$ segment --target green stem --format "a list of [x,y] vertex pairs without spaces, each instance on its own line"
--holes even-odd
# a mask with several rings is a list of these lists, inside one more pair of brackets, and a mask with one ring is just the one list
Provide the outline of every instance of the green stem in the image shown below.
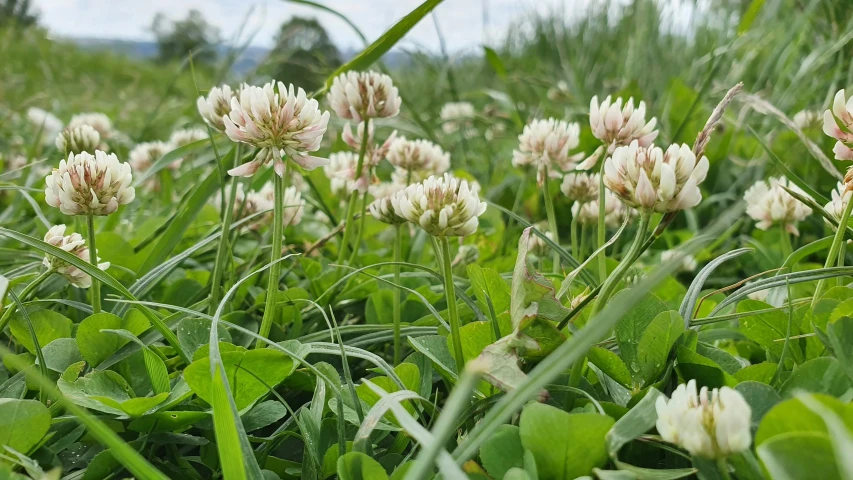
[[780,232],[780,245],[782,250],[784,262],[790,256],[793,251],[789,232],[785,229],[785,224],[779,224]]
[[[88,236],[89,259],[94,268],[98,268],[98,260],[95,237],[94,215],[89,214],[87,218]],[[101,304],[100,283],[97,279],[93,278],[91,288],[93,313],[97,314],[101,312]]]
[[[225,258],[229,251],[230,230],[233,219],[233,207],[236,200],[237,186],[238,178],[231,177],[230,187],[231,186],[227,202],[221,202],[224,210],[222,224],[222,232],[220,236],[217,248],[216,257],[211,279],[211,286],[210,299],[208,307],[209,314],[213,315],[218,306],[222,287],[222,279],[225,267]],[[241,154],[240,143],[235,144],[235,164],[239,163],[241,159]]]
[[[552,240],[559,245],[559,240],[557,228],[556,218],[554,210],[553,201],[550,194],[550,179],[547,170],[545,174],[543,193],[547,217],[550,231],[553,237]],[[560,273],[560,257],[558,251],[553,251],[553,273]]]
[[[270,267],[265,302],[265,308],[259,332],[260,337],[267,338],[270,332],[272,324],[276,316],[278,286],[281,269],[280,259],[282,251],[284,194],[286,178],[288,171],[288,163],[285,159],[285,168],[282,176],[273,173],[274,183],[274,197],[275,201],[273,215],[273,228],[271,244],[271,253],[270,262],[274,262]],[[260,348],[266,343],[258,338],[255,347]]]
[[[48,269],[37,277],[29,284],[24,288],[19,296],[20,301],[23,302],[27,301],[36,288],[54,273],[55,269]],[[13,302],[5,309],[0,317],[0,332],[2,332],[10,320],[11,316],[15,311],[17,306],[16,302]]]
[[464,359],[461,339],[456,297],[452,269],[450,254],[450,247],[447,237],[442,236],[437,242],[439,246],[437,254],[441,257],[443,267],[444,285],[446,300],[451,331],[451,336],[457,368],[457,373],[461,372],[464,367]]
[[590,318],[601,310],[615,290],[616,287],[640,253],[644,242],[646,233],[650,222],[651,214],[647,212],[640,212],[640,221],[636,235],[630,248],[614,271],[607,277],[602,286],[602,288],[593,306]]
[[718,470],[723,480],[731,480],[731,476],[729,471],[729,467],[725,457],[721,457],[716,460]]
[[[838,225],[829,254],[826,260],[824,268],[829,268],[833,266],[845,240],[844,236],[847,224],[853,210],[853,198],[846,205]],[[811,304],[813,310],[822,293],[826,280],[823,279],[818,282]]]
[[[392,308],[393,314],[393,328],[394,350],[393,357],[395,366],[399,364],[401,360],[401,291],[395,287],[394,292]],[[399,264],[402,260],[402,255],[403,225],[399,224],[395,226],[395,238],[393,250],[394,262],[394,281],[395,285],[400,285],[400,266]]]
[[[605,209],[605,188],[603,180],[604,176],[604,161],[602,161],[599,176],[599,184],[598,201],[599,207],[597,229],[597,239],[596,250],[601,248],[604,244],[606,240]],[[605,251],[601,251],[598,256],[599,282],[603,282],[607,276],[606,259]]]
[[[362,202],[361,217],[359,221],[359,225],[357,235],[349,259],[348,264],[352,265],[356,258],[362,241],[365,228],[365,224],[367,216],[368,196],[368,192],[366,189],[362,197]],[[368,178],[370,178],[370,169],[368,169]]]
[[570,226],[571,251],[577,260],[581,258],[579,254],[578,231],[577,218],[573,215]]
[[[353,231],[353,220],[355,213],[356,204],[358,199],[358,191],[354,189],[350,196],[344,227],[344,234],[339,251],[338,257],[336,263],[341,264],[346,257],[346,253],[352,238]],[[355,174],[357,182],[363,168],[364,158],[366,153],[369,134],[369,118],[364,120],[364,129]]]

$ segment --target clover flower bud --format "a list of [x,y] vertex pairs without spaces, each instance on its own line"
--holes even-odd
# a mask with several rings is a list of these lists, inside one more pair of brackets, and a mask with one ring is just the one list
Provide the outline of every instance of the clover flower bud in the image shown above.
[[604,184],[629,206],[645,211],[672,212],[694,207],[701,201],[702,196],[698,185],[704,181],[708,171],[708,160],[704,156],[697,161],[696,156],[686,144],[670,146],[665,152],[658,147],[643,147],[635,139],[629,146],[617,147],[605,162],[604,169]]
[[286,156],[305,169],[310,170],[328,163],[327,159],[319,158],[308,154],[318,150],[327,128],[329,113],[320,111],[318,102],[314,99],[308,99],[304,89],[295,90],[292,84],[287,88],[282,82],[272,82],[266,84],[262,87],[244,86],[237,96],[231,98],[231,110],[228,115],[223,117],[226,134],[232,141],[246,143],[262,149],[253,160],[228,171],[231,176],[249,177],[254,175],[263,164],[273,161],[276,174],[283,176],[285,166],[282,156]]
[[661,257],[661,262],[666,263],[672,261],[678,262],[677,272],[691,272],[695,271],[698,265],[697,261],[694,256],[685,253],[674,249],[662,252]]
[[[69,235],[65,235],[66,225],[55,225],[49,229],[44,238],[45,242],[53,246],[61,249],[76,256],[82,260],[89,262],[89,250],[83,237],[78,233],[73,233]],[[92,280],[90,276],[82,270],[56,257],[50,255],[46,255],[43,261],[43,265],[49,269],[53,269],[57,273],[64,277],[67,281],[76,287],[81,288],[89,288],[92,284]],[[110,267],[110,262],[101,262],[96,266],[103,271]]]
[[389,76],[378,72],[358,72],[350,71],[339,75],[333,81],[328,93],[328,98],[332,108],[340,118],[353,120],[359,122],[372,118],[390,118],[398,115],[402,101],[398,94],[398,90]]
[[847,100],[844,88],[835,95],[832,108],[825,111],[823,118],[823,130],[825,134],[837,140],[833,150],[836,159],[848,161],[853,161],[853,97]]
[[586,203],[598,199],[599,193],[599,185],[600,177],[596,174],[590,174],[583,172],[573,172],[564,176],[561,186],[561,191],[571,200],[582,203]]
[[84,125],[88,125],[97,130],[102,140],[106,140],[112,137],[115,133],[115,131],[111,120],[106,114],[98,112],[87,112],[74,115],[69,122],[67,127],[72,128]]
[[370,186],[379,183],[379,179],[374,174],[370,173],[370,167],[367,162],[363,162],[361,174],[356,173],[358,161],[358,155],[352,152],[346,151],[332,153],[329,157],[329,163],[323,167],[323,171],[330,181],[330,187],[333,194],[338,195],[345,195],[350,193],[354,189],[362,193],[366,192]]
[[479,189],[477,185],[469,186],[468,182],[445,173],[442,177],[432,176],[420,183],[410,185],[393,196],[392,203],[397,214],[416,224],[435,237],[456,236],[466,236],[475,232],[478,226],[478,217],[486,211],[486,203],[480,201],[478,194]]
[[441,147],[427,140],[420,139],[414,140],[409,140],[401,136],[393,141],[387,154],[387,159],[395,168],[395,173],[403,182],[407,178],[411,178],[411,182],[417,182],[422,181],[432,175],[441,175],[450,169],[450,154],[443,151]]
[[691,380],[686,384],[679,385],[668,400],[663,396],[658,397],[655,405],[658,417],[656,424],[657,430],[665,441],[681,446],[692,455],[705,458],[721,458],[744,451],[750,447],[752,439],[750,430],[751,420],[751,408],[738,391],[727,387],[710,391],[705,386],[697,393],[695,380]]
[[759,181],[746,190],[744,198],[747,205],[746,212],[751,218],[757,221],[756,227],[762,230],[766,230],[776,223],[784,226],[785,230],[794,235],[799,235],[796,224],[811,214],[812,210],[787,192],[784,187],[805,195],[803,191],[783,177],[769,178],[769,182]]
[[[636,215],[637,211],[624,205],[610,190],[605,190],[605,226],[613,228],[620,225],[626,216],[631,216]],[[571,210],[573,216],[580,225],[596,226],[598,222],[599,210],[599,202],[597,198],[587,202],[581,202],[577,201],[572,205]]]
[[46,178],[45,200],[49,205],[59,208],[62,213],[68,215],[108,215],[116,211],[119,205],[130,203],[135,197],[130,164],[120,162],[115,154],[110,154],[97,150],[92,154],[85,152],[69,155],[67,160],[61,160],[58,168],[54,169]]
[[66,128],[56,137],[55,144],[58,150],[64,154],[86,152],[94,152],[99,146],[101,142],[99,132],[89,125],[81,125],[76,127],[70,127]]

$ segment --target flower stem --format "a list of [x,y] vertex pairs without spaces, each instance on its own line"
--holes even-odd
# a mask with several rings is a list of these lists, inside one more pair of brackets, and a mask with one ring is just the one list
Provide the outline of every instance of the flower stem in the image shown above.
[[[606,212],[605,207],[605,188],[603,180],[604,176],[604,162],[602,162],[599,174],[599,180],[598,203],[599,207],[597,229],[597,236],[596,251],[604,245],[606,234],[605,216]],[[599,281],[602,283],[607,276],[606,259],[605,251],[601,251],[598,256]]]
[[727,461],[725,457],[721,457],[716,460],[718,470],[723,480],[731,480],[731,476],[729,471],[729,467]]
[[573,255],[576,259],[580,259],[579,251],[578,234],[578,229],[577,220],[576,216],[573,216],[571,222],[570,227],[571,251]]
[[651,215],[649,212],[640,212],[640,222],[633,242],[620,263],[612,273],[606,279],[591,311],[590,318],[601,310],[613,293],[618,284],[639,255],[644,242],[650,221]]
[[[365,229],[365,224],[367,216],[368,197],[368,193],[366,190],[362,196],[362,203],[361,216],[359,222],[359,226],[356,238],[349,259],[348,264],[352,265],[356,258],[358,253]],[[370,170],[368,170],[368,178],[370,178]]]
[[460,332],[460,328],[458,315],[450,254],[450,247],[447,237],[442,236],[437,242],[440,247],[436,253],[441,257],[443,268],[444,284],[446,300],[451,331],[451,337],[457,368],[457,373],[462,371],[464,367],[464,359]]
[[[285,168],[282,176],[273,173],[274,183],[274,197],[275,201],[273,215],[273,228],[271,244],[271,252],[270,263],[274,262],[270,267],[265,302],[264,313],[259,331],[259,335],[264,338],[268,337],[277,312],[277,300],[278,286],[281,269],[280,259],[282,251],[284,194],[286,177],[288,173],[288,164],[285,160]],[[258,338],[254,348],[260,348],[266,343]]]
[[[394,361],[393,365],[398,365],[401,360],[401,291],[395,287],[392,306],[393,318],[393,328],[394,352],[393,357]],[[395,227],[395,238],[393,250],[394,264],[394,285],[400,285],[401,269],[399,264],[402,260],[402,241],[403,225],[397,224]]]
[[[217,248],[216,257],[211,279],[211,290],[208,308],[209,314],[213,315],[218,306],[222,287],[222,279],[225,268],[225,259],[230,247],[229,243],[231,226],[233,219],[233,207],[236,200],[237,186],[238,178],[231,177],[231,186],[227,202],[222,201],[223,209],[222,229]],[[235,144],[235,164],[239,164],[241,159],[241,143]],[[228,177],[223,177],[224,183]]]
[[780,244],[782,251],[784,262],[792,254],[793,250],[789,233],[786,229],[784,223],[779,225],[780,231]]
[[[36,288],[54,273],[55,269],[48,269],[37,277],[24,288],[19,296],[21,302],[27,301]],[[17,304],[14,302],[5,309],[0,317],[0,333],[5,328],[16,309]]]
[[[544,182],[543,193],[549,228],[553,237],[552,240],[559,245],[559,240],[556,220],[553,203],[550,193],[550,179],[548,173],[550,172],[546,172]],[[553,273],[559,273],[560,269],[560,256],[558,252],[554,250],[553,255]]]
[[[853,198],[846,205],[838,225],[824,268],[829,268],[833,266],[844,242],[845,231],[853,209]],[[823,279],[818,282],[811,304],[811,308],[814,308],[822,293],[826,280]]]
[[[94,215],[90,214],[87,218],[88,236],[89,259],[94,268],[98,268],[98,260],[95,236]],[[91,288],[93,313],[97,314],[101,312],[101,304],[100,283],[97,279],[93,278]]]
[[[340,247],[338,257],[336,263],[341,264],[346,257],[347,250],[351,241],[354,227],[353,220],[355,213],[356,205],[358,198],[358,190],[354,189],[350,196],[349,202],[346,214],[344,235]],[[357,182],[362,171],[369,135],[369,118],[364,119],[364,128],[355,174],[355,181]]]

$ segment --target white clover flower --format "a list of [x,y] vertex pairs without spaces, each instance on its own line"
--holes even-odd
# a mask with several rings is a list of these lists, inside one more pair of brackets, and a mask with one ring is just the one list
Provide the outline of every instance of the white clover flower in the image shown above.
[[402,175],[403,180],[411,175],[412,182],[423,180],[431,175],[441,175],[450,169],[450,154],[443,151],[441,147],[427,140],[421,139],[409,140],[401,136],[394,140],[387,154],[387,160],[395,167],[397,175]]
[[[247,194],[242,183],[238,183],[227,186],[225,198],[230,198],[231,188],[236,188],[235,197],[232,213],[234,221],[238,221],[249,217],[260,212],[270,212],[274,207],[274,203],[258,193],[253,191]],[[261,221],[262,215],[250,222],[248,227],[253,230],[258,229],[262,223]],[[221,211],[223,207],[221,203],[221,196],[216,195],[214,200],[217,206]]]
[[670,261],[678,261],[678,267],[677,271],[684,272],[691,272],[695,271],[698,265],[697,261],[693,255],[686,254],[676,249],[662,251],[661,258],[661,262],[666,263]]
[[[381,145],[374,144],[374,124],[371,123],[368,128],[368,136],[363,163],[368,165],[372,168],[378,165],[382,159],[386,157],[392,145],[396,138],[396,130],[391,133]],[[360,122],[357,127],[354,135],[350,123],[345,124],[342,134],[342,138],[344,142],[356,151],[360,153],[361,146],[364,136],[364,128],[365,122]]]
[[465,271],[465,269],[468,265],[476,263],[479,259],[479,249],[474,245],[460,245],[457,253],[451,263],[451,267],[455,270],[458,270],[460,273]]
[[561,191],[571,200],[582,203],[593,201],[598,199],[600,178],[598,174],[590,174],[583,172],[574,172],[564,176],[561,186]]
[[793,121],[796,126],[801,129],[806,129],[821,124],[821,117],[819,113],[814,111],[808,110],[802,110],[794,114]]
[[[129,153],[129,163],[133,170],[139,172],[143,172],[147,170],[158,160],[173,149],[172,145],[168,143],[160,141],[154,141],[150,142],[145,142],[137,144]],[[175,170],[180,167],[180,162],[177,161],[170,164],[168,168]]]
[[531,165],[537,168],[537,180],[540,186],[544,181],[546,175],[555,178],[561,177],[564,171],[573,169],[580,157],[569,155],[569,150],[577,147],[579,143],[580,128],[578,124],[550,118],[546,120],[535,120],[525,126],[522,133],[519,137],[519,149],[513,151],[513,166],[524,166]]
[[616,148],[610,157],[606,159],[604,167],[604,184],[628,205],[643,210],[661,212],[672,212],[694,207],[701,201],[702,196],[698,185],[703,182],[707,174],[709,166],[707,158],[703,156],[698,162],[695,155],[686,144],[670,146],[665,152],[658,147],[642,147],[636,139],[630,145]]
[[328,112],[321,112],[318,102],[314,99],[308,99],[303,89],[294,90],[292,83],[288,88],[281,82],[269,82],[262,87],[244,86],[237,97],[231,98],[231,110],[228,116],[223,117],[226,134],[232,141],[246,143],[262,149],[253,160],[230,170],[229,175],[248,177],[254,175],[261,166],[270,161],[274,161],[274,170],[279,176],[283,175],[285,166],[282,156],[286,156],[307,170],[327,164],[328,160],[312,156],[308,153],[317,151],[327,127],[329,116]]
[[486,203],[480,201],[478,194],[479,189],[476,184],[469,187],[469,183],[445,173],[442,177],[431,176],[421,183],[410,185],[395,194],[391,199],[397,214],[416,224],[435,237],[456,236],[466,236],[475,232],[478,226],[478,217],[486,211]]
[[[300,223],[304,214],[306,203],[302,196],[301,192],[294,186],[289,186],[284,190],[283,201],[283,226],[296,225]],[[274,208],[275,203],[274,186],[272,183],[266,183],[257,193],[262,199],[266,201],[270,208]],[[272,217],[272,212],[270,212],[269,217],[266,222],[268,224]],[[248,197],[253,197],[254,192],[251,192]]]
[[570,98],[570,94],[569,87],[566,81],[561,80],[557,82],[556,86],[552,87],[547,90],[547,98],[552,101],[557,101],[566,98]]
[[466,134],[471,129],[473,119],[475,115],[475,108],[470,102],[450,102],[443,105],[439,115],[442,122],[442,128],[445,134],[452,134],[458,131],[463,130]]
[[[61,249],[76,256],[84,261],[89,262],[89,250],[83,237],[78,233],[73,233],[69,235],[65,235],[66,225],[55,225],[49,229],[44,238],[45,242],[53,246]],[[52,269],[64,277],[70,283],[76,287],[81,288],[87,288],[91,286],[92,280],[90,276],[78,268],[56,257],[50,255],[46,255],[43,261],[43,265],[49,269]],[[110,267],[110,262],[99,262],[97,266],[100,270],[105,270]]]
[[847,100],[844,88],[835,95],[832,108],[825,111],[823,118],[823,130],[825,134],[837,140],[833,150],[835,154],[835,158],[839,160],[853,161],[853,97]]
[[199,113],[205,122],[211,127],[221,132],[225,131],[224,117],[228,115],[231,111],[231,102],[234,97],[234,93],[229,85],[223,85],[219,87],[212,87],[209,91],[207,97],[201,96],[197,98],[197,108]]
[[759,181],[745,191],[744,199],[747,204],[746,213],[753,219],[757,221],[756,227],[762,230],[766,230],[775,224],[782,224],[787,231],[795,235],[799,235],[796,224],[804,219],[812,213],[811,209],[784,190],[783,186],[802,194],[807,195],[803,191],[783,177],[769,178],[769,182]]
[[74,115],[69,122],[68,127],[72,128],[84,125],[88,125],[97,130],[101,138],[105,140],[110,138],[115,132],[113,128],[112,122],[106,114],[98,112],[87,112]]
[[695,380],[691,380],[686,384],[679,385],[668,401],[664,395],[657,398],[655,405],[658,417],[656,427],[662,438],[666,441],[680,446],[694,456],[708,458],[720,458],[741,452],[749,448],[752,440],[750,431],[751,417],[751,409],[740,393],[728,387],[723,387],[709,392],[706,386],[697,393]]
[[618,97],[614,103],[609,95],[599,105],[598,96],[593,96],[590,105],[590,125],[593,135],[607,145],[608,153],[612,153],[616,147],[629,145],[636,140],[641,147],[649,147],[657,136],[659,132],[655,129],[656,117],[647,122],[645,121],[646,108],[645,103],[641,101],[635,110],[633,97],[623,106],[623,99]]
[[119,205],[130,203],[135,198],[130,164],[120,162],[115,154],[110,154],[97,150],[94,155],[84,152],[75,155],[70,153],[67,160],[61,160],[58,168],[54,169],[46,178],[47,186],[45,190],[46,201],[49,205],[59,208],[62,213],[68,215],[108,215],[116,211]]
[[487,128],[484,133],[484,137],[487,141],[491,141],[498,137],[502,137],[506,130],[506,125],[503,123],[494,123]]
[[[636,210],[628,207],[624,204],[609,190],[605,190],[605,227],[615,227],[620,225],[627,215],[636,215]],[[582,225],[596,226],[598,224],[599,208],[599,203],[597,198],[587,202],[581,202],[577,201],[572,205],[571,210],[573,217],[577,219],[577,222]]]
[[354,189],[363,194],[371,185],[379,183],[379,179],[374,174],[370,173],[370,167],[367,162],[363,162],[362,170],[359,176],[356,172],[358,160],[358,155],[353,152],[345,151],[330,154],[329,159],[329,163],[323,167],[323,171],[330,181],[330,187],[333,194],[338,195],[347,195]]
[[176,130],[170,135],[169,143],[173,145],[174,148],[178,148],[198,141],[207,139],[209,138],[207,130],[200,128],[189,128],[187,129],[182,129]]
[[339,75],[333,81],[328,93],[329,102],[332,108],[340,118],[353,120],[359,122],[372,118],[390,118],[398,115],[402,101],[398,94],[398,90],[389,76],[378,72],[358,72],[350,71]]
[[58,150],[64,154],[85,152],[93,152],[98,148],[101,143],[100,134],[92,127],[88,125],[83,125],[75,127],[69,127],[65,129],[56,137],[55,144]]
[[369,188],[369,193],[375,198],[389,197],[393,195],[407,186],[408,185],[396,182],[383,182],[372,185]]
[[[533,253],[539,256],[545,255],[550,250],[550,246],[538,235],[532,232],[531,232],[528,238],[528,250]],[[540,222],[534,225],[534,226],[538,231],[543,232],[548,239],[553,240],[553,233],[549,230],[546,222]]]
[[396,213],[393,205],[392,196],[383,196],[377,198],[369,204],[368,209],[370,214],[376,219],[384,223],[394,225],[406,222],[407,220]]
[[50,112],[36,107],[30,107],[26,113],[27,118],[31,125],[38,131],[40,131],[40,137],[43,143],[48,143],[58,135],[63,128],[62,121]]

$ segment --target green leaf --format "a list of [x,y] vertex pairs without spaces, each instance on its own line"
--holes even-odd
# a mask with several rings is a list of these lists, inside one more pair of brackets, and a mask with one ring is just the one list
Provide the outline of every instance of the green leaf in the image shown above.
[[741,18],[737,31],[738,35],[743,35],[749,31],[754,21],[760,12],[766,0],[752,0]]
[[495,50],[487,46],[483,46],[483,48],[486,59],[498,77],[504,79],[507,75],[507,70],[499,56]]
[[523,446],[533,454],[540,478],[544,480],[571,480],[583,475],[588,475],[593,468],[603,466],[607,461],[607,453],[605,436],[614,424],[614,420],[607,416],[594,413],[586,413],[570,414],[554,407],[533,402],[522,410],[520,421],[520,435]]
[[845,316],[830,323],[827,328],[827,331],[834,354],[844,369],[849,379],[853,379],[853,318]]
[[338,478],[341,480],[388,480],[388,474],[379,462],[365,454],[360,452],[350,452],[338,458],[337,467]]
[[766,362],[756,364],[747,366],[737,371],[733,375],[738,382],[754,381],[766,384],[770,384],[778,368],[777,364]]
[[[787,311],[777,310],[759,314],[740,317],[740,329],[742,333],[768,351],[777,359],[781,356],[784,342],[777,341],[785,338],[789,319]],[[759,301],[746,299],[739,302],[737,308],[737,312],[748,312],[773,308],[769,305]],[[802,352],[797,342],[789,342],[788,353],[798,365],[804,361]],[[791,330],[791,337],[801,334],[794,320]]]
[[700,387],[705,385],[709,388],[718,388],[724,386],[734,387],[737,383],[736,379],[725,371],[716,363],[710,359],[684,347],[678,347],[677,352],[677,362],[676,369],[681,377],[686,381],[691,379],[695,379]]
[[368,47],[348,62],[340,67],[328,77],[325,83],[325,90],[329,89],[334,79],[342,73],[352,70],[364,70],[377,61],[408,33],[420,20],[434,9],[443,0],[427,0],[401,19]]
[[432,336],[412,337],[408,337],[408,341],[415,350],[423,354],[432,361],[433,365],[444,378],[451,380],[454,384],[457,379],[456,370],[456,363],[447,346],[447,342],[445,337],[437,335]]
[[780,394],[784,397],[790,397],[799,392],[823,393],[839,397],[851,387],[851,380],[847,377],[844,369],[836,358],[828,357],[820,357],[804,363],[794,370],[780,389]]
[[[409,363],[402,363],[395,367],[394,371],[403,383],[406,390],[417,391],[420,385],[420,374],[416,365]],[[356,387],[357,396],[371,407],[377,403],[381,397],[365,384],[362,384]],[[380,387],[390,394],[401,390],[399,386],[390,378],[386,376],[379,376],[370,379],[371,382]],[[415,409],[414,405],[409,401],[405,401],[401,403],[410,414],[415,414]],[[399,425],[394,414],[390,415],[395,424]]]
[[217,363],[212,373],[208,362],[204,370],[207,374],[206,399],[213,407],[213,420],[218,452],[224,478],[230,480],[243,480],[248,478],[244,466],[243,451],[236,423],[239,419],[232,418],[230,402],[227,397],[227,391],[223,381],[221,366]]
[[[492,327],[488,322],[473,322],[463,325],[460,329],[460,334],[464,359],[463,364],[479,356],[483,349],[495,341],[493,338],[494,334]],[[446,340],[448,351],[452,352],[452,340],[449,335]]]
[[269,400],[259,403],[241,417],[246,432],[250,432],[267,426],[285,417],[288,413],[286,407],[278,401]]
[[135,335],[140,335],[150,327],[148,320],[137,310],[132,309],[122,318],[110,313],[100,313],[92,315],[83,320],[78,327],[76,337],[78,347],[84,359],[92,366],[96,366],[116,352],[131,340],[116,335],[100,331],[105,329],[114,330],[120,329],[126,330]]
[[[26,454],[33,447],[39,443],[47,433],[51,423],[51,416],[47,408],[37,400],[27,400],[0,398],[0,446],[5,446]],[[3,454],[9,454],[5,450]]]
[[752,414],[752,428],[757,428],[765,415],[777,404],[781,401],[781,397],[773,388],[766,384],[753,381],[746,381],[738,384],[735,388],[744,398],[751,408]]
[[[622,360],[631,372],[635,372],[634,377],[641,371],[639,355],[639,345],[642,337],[647,328],[656,318],[660,314],[669,310],[668,306],[656,296],[650,293],[645,296],[637,305],[623,316],[616,325],[615,330],[616,340],[619,347]],[[624,290],[617,293],[610,302],[619,302],[628,292]]]
[[84,360],[77,346],[75,338],[58,338],[42,348],[47,368],[55,372],[62,373],[71,365]]
[[627,367],[617,355],[611,351],[600,347],[592,347],[588,352],[587,357],[589,361],[603,372],[623,386],[630,389],[632,385],[632,379]]
[[684,331],[684,319],[675,310],[659,313],[652,321],[641,335],[637,348],[637,360],[640,368],[633,375],[634,379],[642,386],[648,385],[655,382],[666,370],[670,351],[677,340]]
[[129,416],[133,417],[140,416],[166,400],[169,394],[163,393],[150,397],[136,397],[130,386],[122,376],[112,371],[96,371],[90,373],[73,381],[60,378],[57,383],[60,390],[69,400],[80,406],[122,417]]
[[468,276],[479,306],[483,312],[488,312],[493,311],[496,316],[509,310],[511,297],[510,286],[504,278],[496,271],[492,269],[483,268],[476,264],[471,264],[467,266]]
[[[184,350],[191,358],[196,359],[195,354],[199,348],[208,344],[210,336],[211,321],[199,318],[184,318],[178,325],[176,332],[179,343]],[[220,324],[218,327],[218,338],[223,342],[231,342],[232,338],[226,327]]]
[[759,446],[756,450],[759,457],[773,480],[799,480],[810,479],[833,480],[842,480],[838,469],[830,440],[827,434],[814,432],[784,434],[775,437]]
[[[59,338],[66,338],[71,337],[72,321],[63,315],[59,313],[49,310],[36,310],[34,311],[28,311],[29,318],[35,332],[39,345],[44,346]],[[36,353],[35,346],[28,327],[18,311],[13,317],[9,325],[12,333],[19,343],[31,353]]]
[[[291,374],[295,368],[294,362],[285,354],[276,350],[266,348],[246,351],[223,351],[221,355],[225,373],[234,394],[234,400],[238,410],[242,410],[251,405],[269,391],[266,385],[273,387],[277,385]],[[214,383],[210,373],[210,361],[208,355],[193,362],[184,371],[184,378],[192,390],[202,399],[212,405],[214,399]]]
[[608,454],[615,459],[620,449],[626,444],[644,434],[652,428],[653,428],[657,420],[657,414],[655,406],[657,398],[662,395],[659,391],[651,387],[639,402],[617,421],[606,435]]
[[[803,433],[807,432],[829,434],[825,424],[820,416],[807,407],[798,398],[792,398],[778,403],[765,414],[755,435],[755,445],[759,446],[765,442],[777,436],[794,433]],[[826,395],[817,394],[812,396],[840,416],[843,420],[847,428],[853,430],[853,406],[843,403],[837,399]]]
[[523,468],[524,464],[523,458],[524,452],[524,447],[522,446],[519,427],[512,425],[502,425],[480,448],[480,458],[483,466],[492,478],[505,478],[506,472],[513,468]]
[[536,271],[530,263],[527,257],[527,243],[530,233],[530,227],[524,231],[519,242],[519,247],[511,284],[511,305],[510,309],[513,329],[517,331],[521,331],[537,318],[558,322],[564,318],[570,310],[562,305],[556,297],[554,288],[550,281]]

